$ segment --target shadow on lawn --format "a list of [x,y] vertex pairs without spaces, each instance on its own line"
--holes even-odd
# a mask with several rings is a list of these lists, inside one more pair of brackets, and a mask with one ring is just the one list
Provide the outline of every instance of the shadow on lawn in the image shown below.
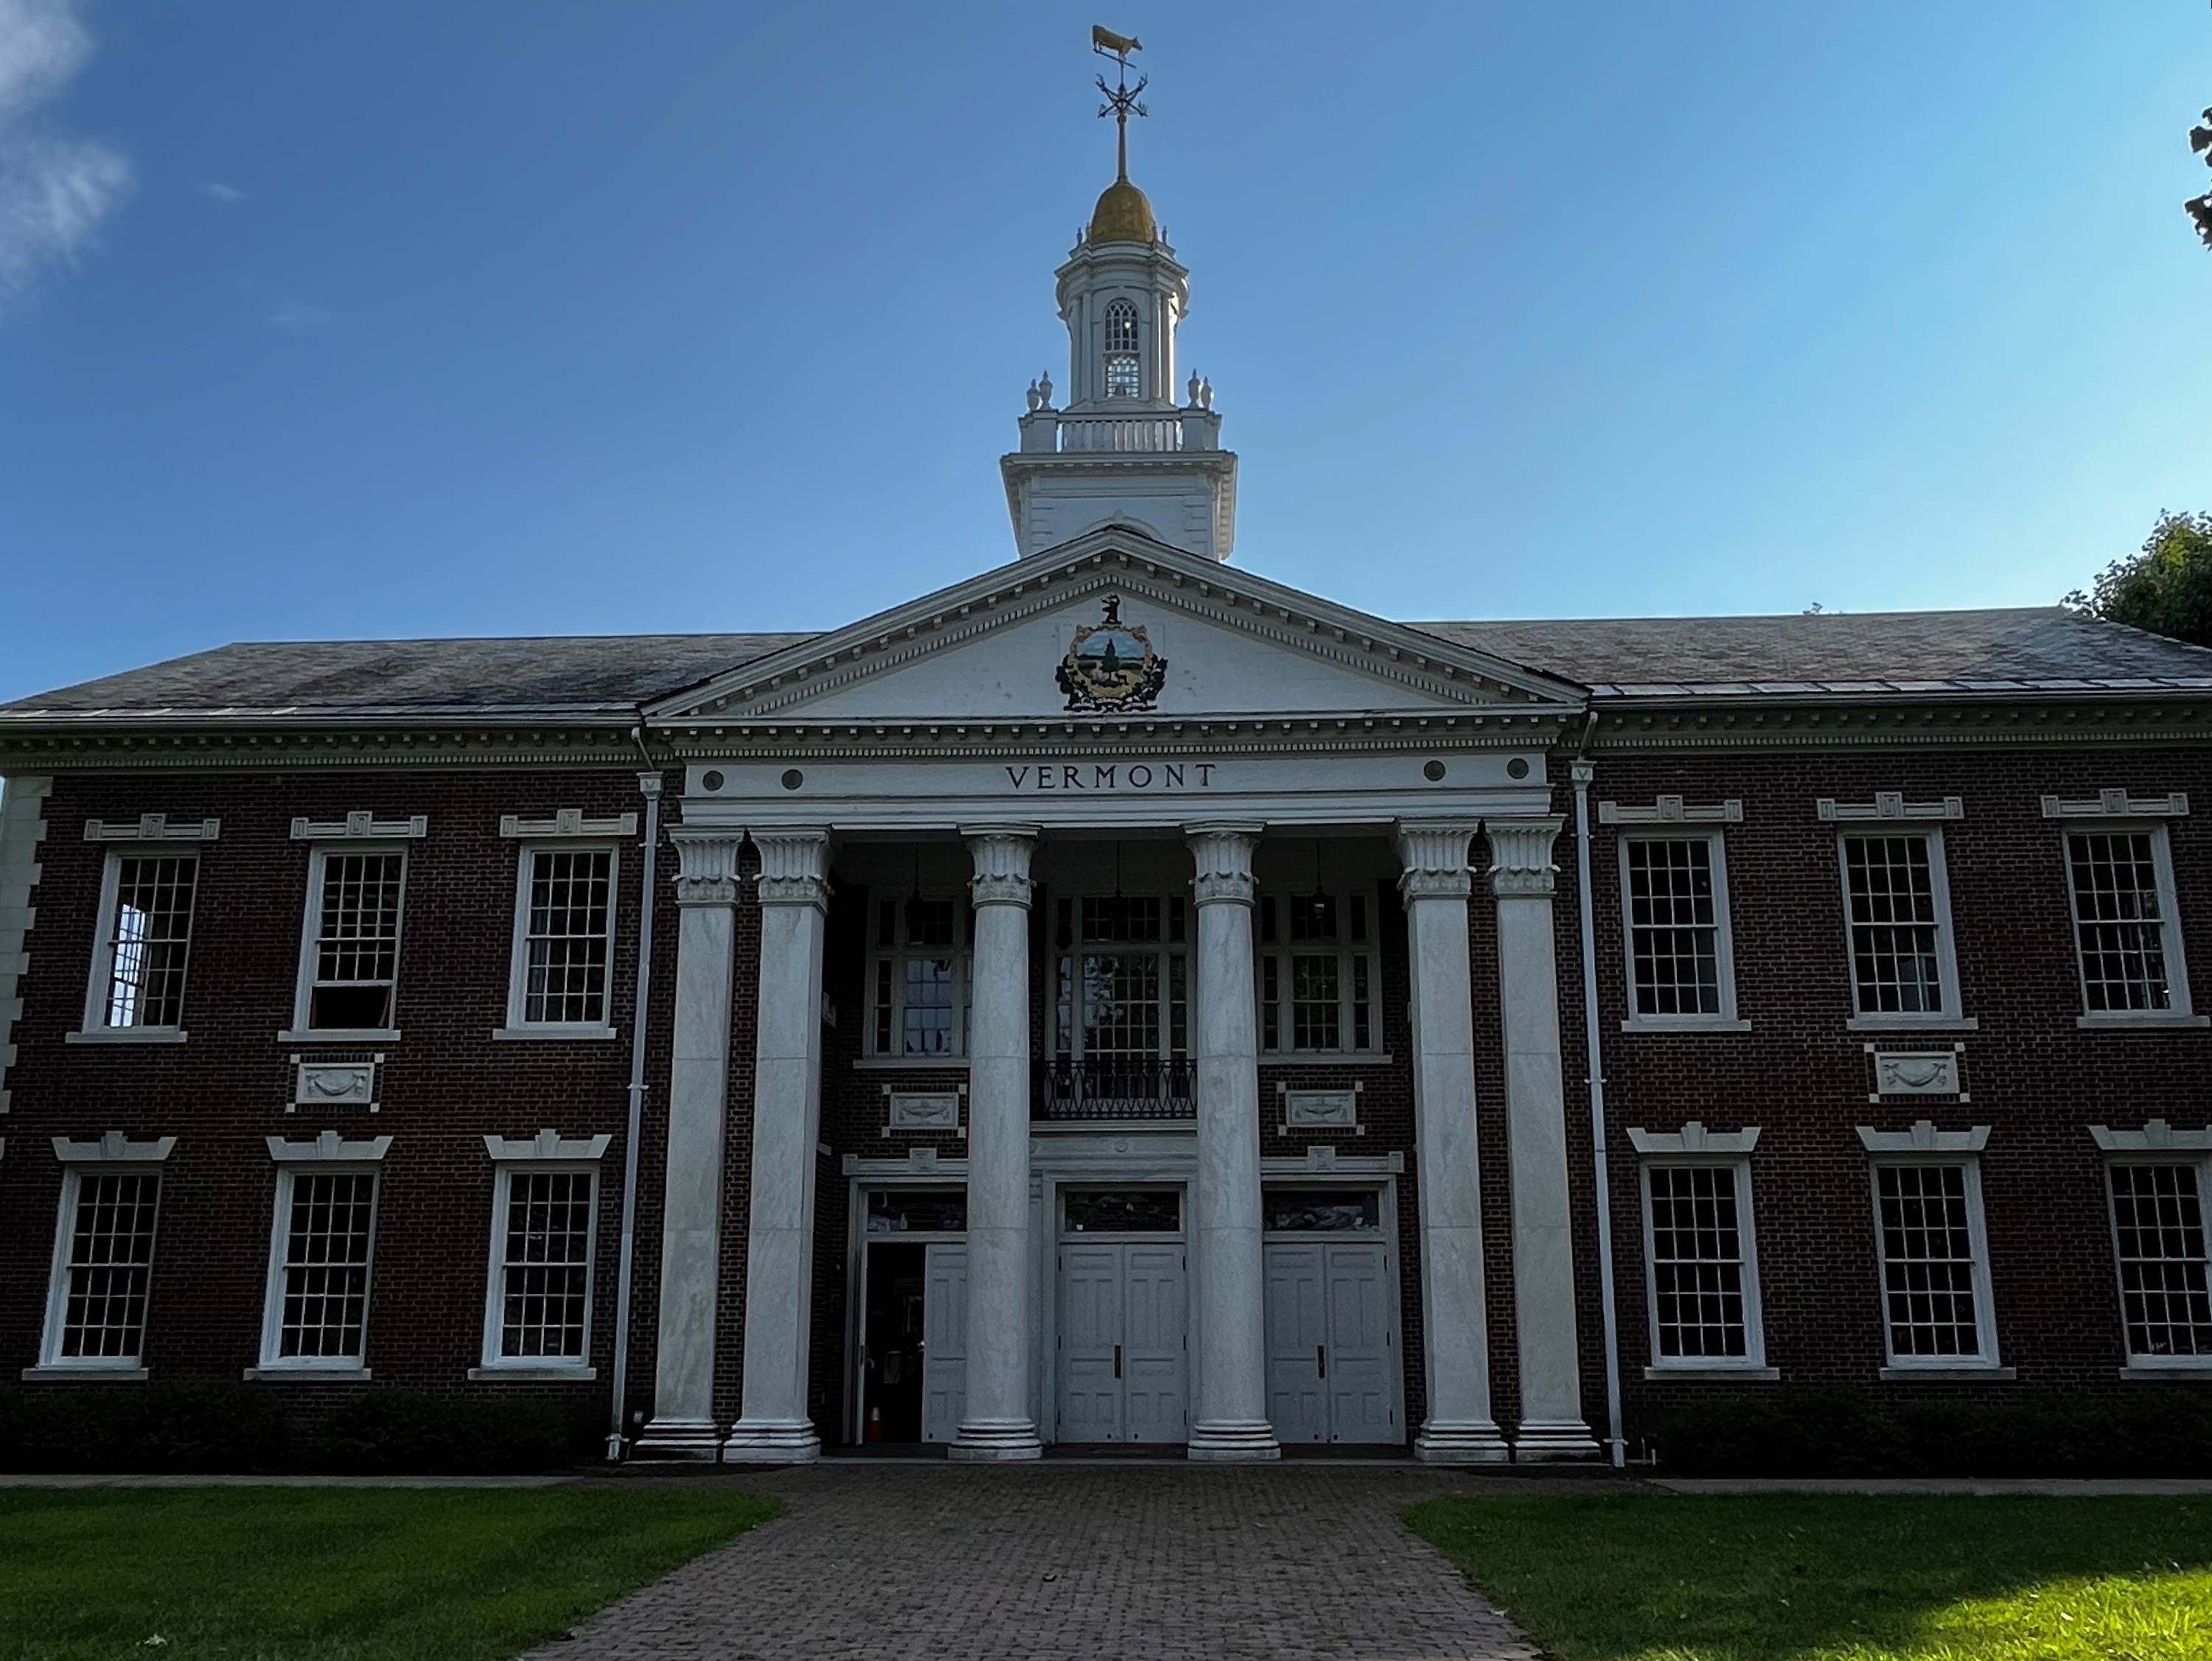
[[1618,1496],[1442,1499],[1413,1507],[1406,1519],[1551,1652],[1570,1661],[1622,1661],[1660,1655],[1727,1661],[1808,1661],[1818,1657],[2090,1658],[2156,1661],[2212,1655],[2212,1501],[2191,1500],[1806,1496]]

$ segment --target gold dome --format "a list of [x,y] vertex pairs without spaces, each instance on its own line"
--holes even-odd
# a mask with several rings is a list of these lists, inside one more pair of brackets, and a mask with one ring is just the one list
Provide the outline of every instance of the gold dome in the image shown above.
[[1125,177],[1118,179],[1099,197],[1088,231],[1088,241],[1092,244],[1134,242],[1150,245],[1158,240],[1158,227],[1152,208],[1145,194]]

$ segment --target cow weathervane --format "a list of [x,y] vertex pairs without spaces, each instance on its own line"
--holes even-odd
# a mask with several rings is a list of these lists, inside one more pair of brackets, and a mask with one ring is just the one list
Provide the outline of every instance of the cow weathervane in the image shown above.
[[1127,179],[1127,124],[1131,112],[1144,118],[1149,112],[1138,99],[1148,84],[1148,76],[1141,75],[1133,88],[1127,82],[1129,53],[1141,50],[1141,42],[1137,38],[1121,35],[1095,24],[1091,31],[1094,52],[1117,63],[1117,84],[1109,87],[1102,75],[1097,78],[1097,86],[1108,100],[1097,112],[1101,118],[1111,113],[1117,121],[1118,179]]

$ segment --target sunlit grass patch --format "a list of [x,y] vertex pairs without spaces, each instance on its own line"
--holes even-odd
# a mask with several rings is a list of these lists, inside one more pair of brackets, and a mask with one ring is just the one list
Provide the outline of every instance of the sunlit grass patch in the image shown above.
[[1565,1661],[2201,1661],[2212,1656],[2212,1501],[2182,1500],[1808,1496],[1567,1496],[1437,1500],[1412,1509],[1408,1524],[1443,1550],[1548,1650]]

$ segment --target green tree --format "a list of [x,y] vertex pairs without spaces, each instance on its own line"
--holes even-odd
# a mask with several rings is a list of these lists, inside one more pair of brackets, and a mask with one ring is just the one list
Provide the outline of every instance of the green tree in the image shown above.
[[2114,562],[2096,578],[2093,593],[2073,592],[2065,601],[2097,616],[2200,646],[2212,646],[2212,512],[2161,514],[2139,555]]
[[[2183,204],[2193,221],[2200,237],[2209,246],[2212,246],[2212,191],[2189,201]],[[2201,157],[2208,167],[2212,167],[2212,107],[2203,111],[2203,123],[2191,130],[2189,139],[2191,149]]]

